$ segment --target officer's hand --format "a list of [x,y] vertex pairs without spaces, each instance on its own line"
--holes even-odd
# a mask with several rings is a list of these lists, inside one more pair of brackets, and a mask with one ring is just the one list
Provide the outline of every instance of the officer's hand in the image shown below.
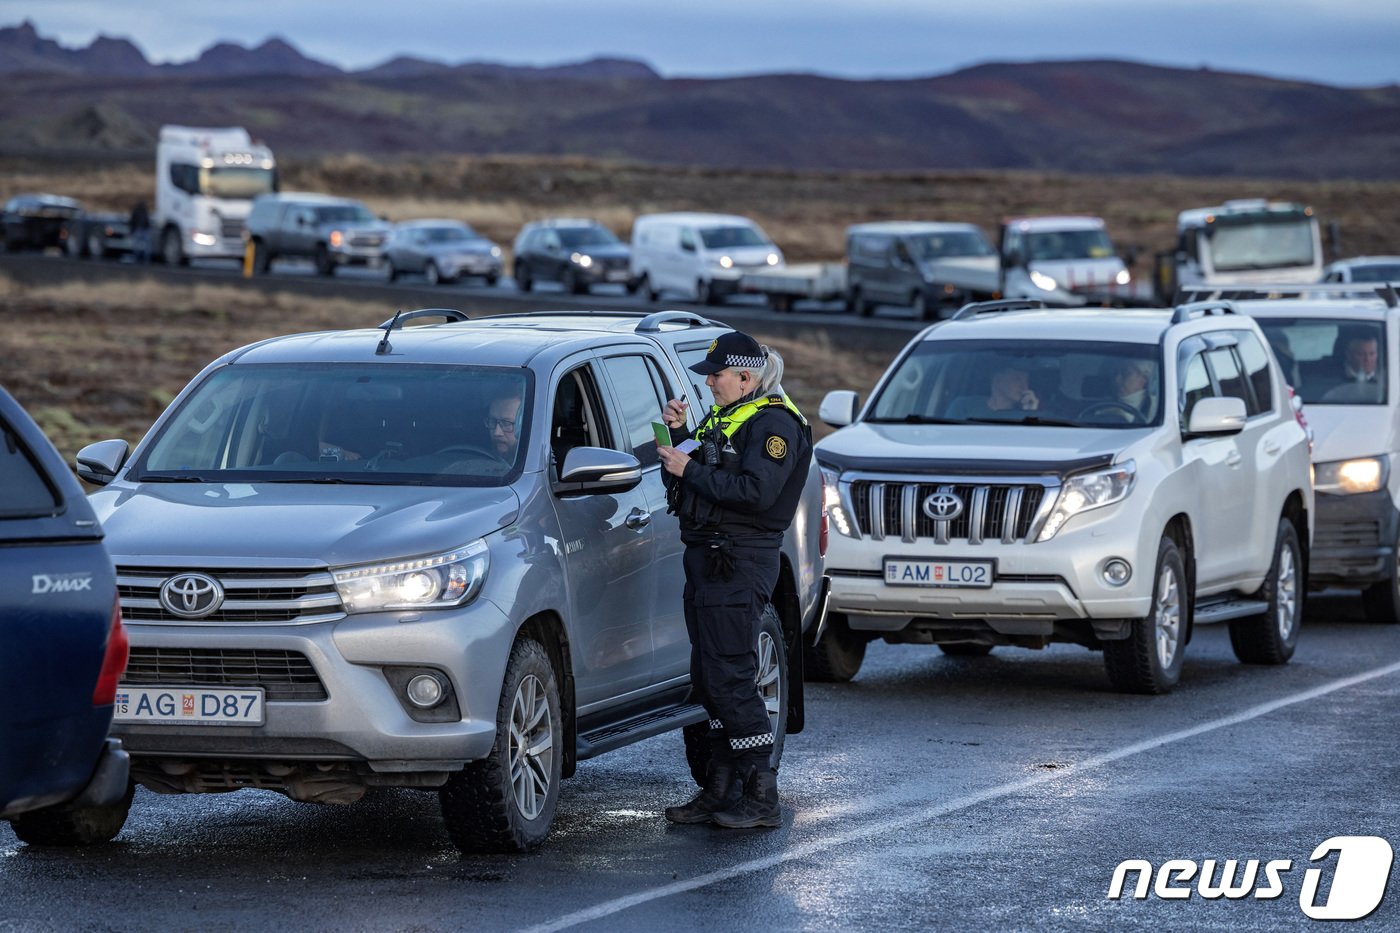
[[664,469],[669,473],[678,477],[682,476],[691,459],[688,454],[684,454],[672,447],[658,446],[657,450]]
[[663,420],[669,428],[676,429],[684,427],[686,422],[686,413],[687,403],[678,399],[671,399],[666,404],[663,411]]

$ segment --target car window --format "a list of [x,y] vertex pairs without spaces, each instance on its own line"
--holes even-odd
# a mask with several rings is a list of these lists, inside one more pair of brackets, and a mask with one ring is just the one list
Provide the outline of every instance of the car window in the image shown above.
[[53,514],[61,500],[23,443],[6,425],[0,424],[0,519],[32,518]]
[[542,248],[549,249],[557,249],[561,247],[561,242],[557,233],[553,231],[548,231],[543,235],[542,242]]
[[640,355],[624,355],[605,358],[603,365],[609,376],[621,409],[620,414],[628,435],[623,441],[623,448],[637,457],[644,467],[660,462],[652,423],[661,420],[661,411],[667,399],[659,394],[655,363]]
[[1206,365],[1203,353],[1196,353],[1190,357],[1182,372],[1181,383],[1181,417],[1183,426],[1189,424],[1190,416],[1195,405],[1200,399],[1214,396],[1214,391]]
[[[133,471],[139,481],[269,482],[332,482],[383,485],[502,485],[518,471],[529,436],[529,389],[527,372],[518,368],[380,363],[227,365],[206,377],[175,409]],[[517,412],[502,435],[488,419],[505,417],[493,404],[509,398]]]
[[569,371],[562,377],[556,389],[551,414],[550,444],[556,471],[562,466],[568,452],[578,446],[611,447],[611,436],[608,430],[596,379],[590,367],[586,364]]
[[1296,393],[1307,404],[1385,405],[1388,398],[1387,358],[1383,321],[1320,317],[1260,318],[1258,322]]
[[1248,332],[1237,332],[1239,356],[1244,368],[1246,377],[1252,387],[1259,411],[1272,411],[1274,407],[1272,385],[1272,379],[1267,352],[1255,334]]
[[703,229],[699,232],[706,249],[723,249],[743,247],[756,247],[768,245],[769,241],[756,229],[748,226],[724,226]]
[[1207,360],[1215,377],[1220,397],[1236,397],[1245,403],[1247,415],[1257,414],[1258,410],[1254,402],[1232,347],[1219,347],[1207,351]]
[[884,235],[866,234],[856,234],[851,237],[849,251],[852,256],[869,261],[881,261],[886,253],[890,238]]
[[695,249],[695,238],[693,232],[688,228],[683,228],[680,233],[680,245],[683,250],[692,251]]

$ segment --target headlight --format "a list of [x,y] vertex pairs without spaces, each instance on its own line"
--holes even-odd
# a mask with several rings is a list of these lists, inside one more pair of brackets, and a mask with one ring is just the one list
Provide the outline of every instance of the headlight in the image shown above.
[[779,265],[780,259],[777,253],[770,253],[766,258],[767,265],[774,266]]
[[191,237],[194,243],[203,246],[212,246],[217,244],[218,240],[217,235],[201,232],[194,232]]
[[1055,279],[1048,275],[1037,270],[1032,270],[1029,274],[1032,283],[1038,288],[1045,291],[1053,291],[1058,290],[1059,286]]
[[329,236],[329,242],[332,247],[340,248],[343,244],[344,240],[343,233],[337,230],[331,232]]
[[1316,492],[1335,494],[1353,494],[1373,492],[1384,488],[1388,482],[1388,455],[1317,464],[1314,468],[1314,487]]
[[840,534],[849,537],[856,537],[852,523],[842,507],[840,499],[839,486],[840,475],[839,471],[820,466],[824,495],[824,502],[830,520]]
[[489,553],[484,540],[479,539],[462,548],[439,555],[378,564],[344,568],[332,571],[337,588],[347,613],[357,613],[390,610],[447,608],[465,604],[479,592],[489,567]]
[[1118,272],[1115,278],[1116,283],[1121,286],[1125,286],[1131,283],[1131,273],[1125,269]]
[[728,256],[723,256],[717,261],[722,268],[727,269],[732,268],[733,264],[732,258]]
[[579,253],[573,253],[571,256],[571,261],[583,268],[589,268],[592,264],[593,261],[591,257],[587,255]]
[[500,247],[496,245],[493,245],[490,250],[490,254],[494,257],[501,257],[502,251]]
[[1054,506],[1037,539],[1041,542],[1050,540],[1070,518],[1077,514],[1121,501],[1129,494],[1135,482],[1135,461],[1130,460],[1103,470],[1070,476],[1060,491]]

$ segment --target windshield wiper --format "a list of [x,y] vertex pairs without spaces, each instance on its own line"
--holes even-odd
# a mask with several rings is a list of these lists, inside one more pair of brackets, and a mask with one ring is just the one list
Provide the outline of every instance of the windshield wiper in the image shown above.
[[153,474],[145,474],[137,478],[137,482],[170,483],[203,483],[211,481],[201,476],[192,474],[159,475]]
[[1083,427],[1080,423],[1063,419],[1045,418],[1035,415],[1027,415],[1021,418],[1014,419],[968,418],[964,419],[965,423],[996,425],[1026,425],[1072,427]]
[[938,418],[911,413],[899,418],[873,418],[867,419],[867,423],[894,424],[957,424],[962,421],[943,418]]

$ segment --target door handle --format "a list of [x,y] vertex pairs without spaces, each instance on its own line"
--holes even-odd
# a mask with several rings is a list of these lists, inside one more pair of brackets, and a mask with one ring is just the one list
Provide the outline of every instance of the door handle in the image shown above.
[[635,506],[625,518],[624,523],[630,528],[635,529],[639,529],[646,526],[651,521],[651,512],[643,510]]
[[1263,451],[1267,454],[1271,455],[1276,454],[1280,451],[1281,445],[1274,441],[1266,441],[1262,446]]
[[1241,454],[1237,451],[1232,450],[1227,456],[1225,462],[1232,467],[1238,466],[1242,460]]

